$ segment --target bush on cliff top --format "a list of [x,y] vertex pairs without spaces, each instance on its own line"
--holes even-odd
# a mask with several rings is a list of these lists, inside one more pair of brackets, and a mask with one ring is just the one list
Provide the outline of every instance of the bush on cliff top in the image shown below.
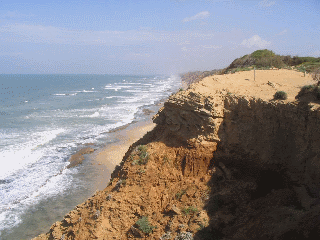
[[298,99],[304,96],[308,95],[315,98],[315,99],[320,100],[320,86],[314,85],[306,85],[302,87],[298,94],[295,98]]
[[274,99],[286,100],[287,98],[287,93],[283,91],[277,91],[274,95]]
[[233,69],[244,69],[253,66],[257,69],[270,69],[271,67],[282,68],[288,68],[292,66],[296,66],[299,71],[313,72],[320,69],[320,58],[310,57],[303,57],[293,56],[295,57],[287,56],[276,55],[273,51],[266,49],[263,50],[257,50],[252,53],[241,57],[234,60],[227,68],[223,70],[223,74],[224,73],[232,72],[230,73],[237,72]]

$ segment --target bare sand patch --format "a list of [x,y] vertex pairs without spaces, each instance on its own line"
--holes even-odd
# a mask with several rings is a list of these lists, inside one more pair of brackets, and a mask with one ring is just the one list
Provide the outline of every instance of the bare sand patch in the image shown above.
[[[217,90],[219,91],[224,90],[233,94],[251,96],[256,98],[260,98],[264,100],[269,100],[273,99],[273,95],[278,91],[285,91],[289,98],[285,101],[294,101],[296,96],[300,90],[301,87],[305,85],[314,84],[311,74],[306,74],[292,70],[282,69],[277,70],[255,70],[255,81],[254,78],[254,70],[249,71],[237,72],[233,74],[215,75],[204,78],[200,83],[190,87],[194,90],[200,93],[210,94],[214,94]],[[211,92],[213,88],[215,92]]]

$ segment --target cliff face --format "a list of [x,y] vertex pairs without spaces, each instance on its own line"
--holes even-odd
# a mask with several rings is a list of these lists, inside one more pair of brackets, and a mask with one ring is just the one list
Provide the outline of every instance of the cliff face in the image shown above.
[[[187,91],[180,92],[170,97],[154,118],[156,128],[131,146],[121,164],[113,173],[110,185],[67,215],[63,221],[55,223],[47,234],[41,236],[37,239],[121,239],[134,238],[159,239],[195,239],[309,239],[320,234],[320,173],[319,152],[320,142],[320,106],[316,103],[311,104],[291,101],[271,101],[264,97],[244,96],[232,90],[232,85],[220,84],[218,80],[208,79],[190,87]],[[140,227],[143,218],[145,227]],[[148,222],[142,217],[147,216]],[[272,93],[276,91],[270,87]]]
[[[295,102],[267,101],[250,97],[233,95],[222,90],[208,96],[197,93],[191,88],[189,92],[175,95],[166,102],[164,109],[155,117],[155,122],[166,130],[162,141],[166,142],[173,138],[187,140],[186,148],[196,148],[208,146],[208,152],[213,154],[210,164],[202,168],[214,172],[209,183],[212,188],[210,198],[205,207],[209,214],[211,231],[225,239],[260,239],[264,236],[268,239],[295,239],[312,238],[319,230],[320,218],[316,217],[320,210],[319,206],[320,190],[320,163],[319,159],[320,133],[319,125],[320,117],[320,105]],[[190,172],[196,169],[193,165],[205,165],[205,159],[187,159],[185,163],[186,172]],[[222,171],[224,175],[219,180]],[[276,231],[275,226],[280,226]],[[249,208],[245,210],[240,208]]]

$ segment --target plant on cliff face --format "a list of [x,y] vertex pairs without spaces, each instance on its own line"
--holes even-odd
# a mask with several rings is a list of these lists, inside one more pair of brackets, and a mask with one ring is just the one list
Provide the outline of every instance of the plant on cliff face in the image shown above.
[[193,214],[199,211],[198,210],[198,209],[192,206],[191,206],[187,208],[183,208],[182,211],[185,215],[189,215],[190,213]]
[[180,200],[182,196],[186,193],[186,190],[181,190],[180,192],[176,193],[175,197],[176,195],[176,199]]
[[153,226],[149,223],[148,218],[149,217],[144,216],[136,222],[136,224],[143,233],[148,234],[152,232],[156,227],[157,226]]
[[[145,145],[141,145],[137,148],[139,159],[134,160],[132,164],[134,165],[138,164],[139,165],[146,164],[148,162],[149,156],[148,152],[147,151],[147,147]],[[131,159],[133,159],[132,157]]]
[[287,93],[283,91],[277,91],[274,95],[274,99],[279,99],[283,100],[287,99]]
[[121,179],[116,183],[115,188],[117,190],[119,190],[121,186],[126,186],[126,179]]

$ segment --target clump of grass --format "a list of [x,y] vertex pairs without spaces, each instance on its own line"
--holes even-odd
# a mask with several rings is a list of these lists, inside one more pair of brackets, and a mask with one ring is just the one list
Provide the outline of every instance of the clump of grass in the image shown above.
[[287,98],[287,93],[283,91],[277,91],[274,95],[274,99],[286,100]]
[[182,196],[186,193],[186,190],[181,190],[180,192],[176,193],[175,198],[176,196],[176,199],[180,200]]
[[183,91],[183,88],[180,88],[179,91]]
[[183,208],[182,211],[184,214],[185,215],[193,214],[198,212],[198,209],[192,206],[191,206],[187,208]]
[[143,216],[143,217],[139,219],[136,223],[136,224],[143,233],[148,234],[152,232],[156,227],[157,226],[153,226],[149,223],[148,218],[147,216]]
[[[138,164],[138,165],[142,165],[147,163],[149,159],[149,155],[147,151],[147,146],[143,145],[141,145],[137,148],[139,159],[133,160],[133,164],[133,165]],[[133,157],[131,158],[133,159]]]

